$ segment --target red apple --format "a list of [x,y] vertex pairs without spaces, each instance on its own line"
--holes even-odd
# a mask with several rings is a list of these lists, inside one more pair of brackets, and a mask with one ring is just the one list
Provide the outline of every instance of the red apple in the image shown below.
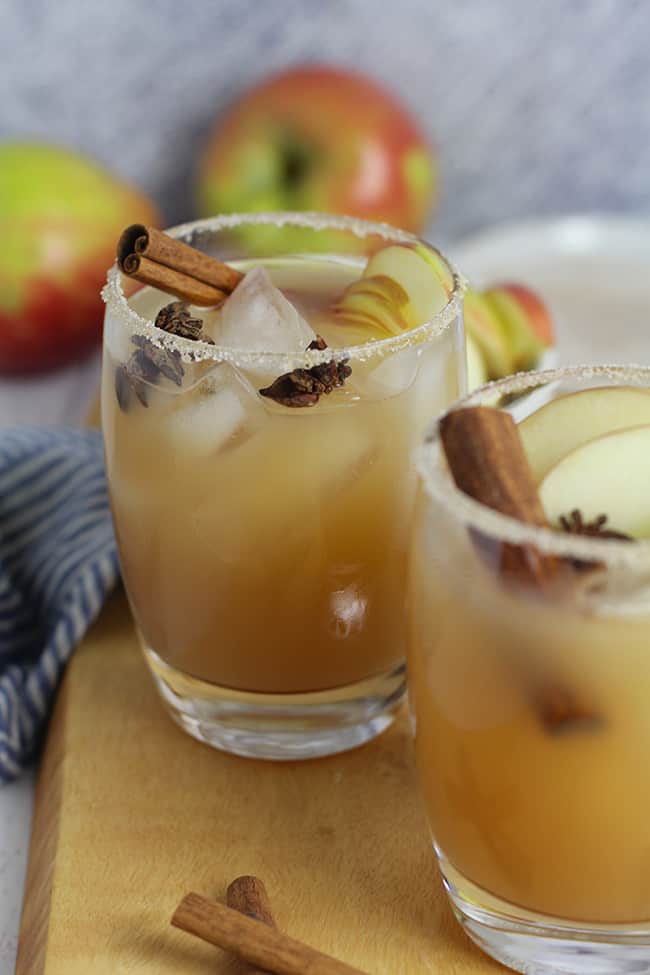
[[414,232],[422,232],[435,195],[436,167],[432,153],[421,131],[402,105],[374,81],[353,72],[325,66],[304,66],[278,74],[252,90],[234,105],[216,127],[201,158],[198,174],[198,201],[202,215],[238,211],[314,210],[346,214],[387,222]]
[[32,143],[0,143],[0,360],[0,372],[30,372],[48,369],[84,355],[101,337],[103,306],[100,295],[108,267],[114,261],[116,241],[124,226],[133,222],[159,225],[159,217],[153,205],[143,195],[84,157],[54,146]]

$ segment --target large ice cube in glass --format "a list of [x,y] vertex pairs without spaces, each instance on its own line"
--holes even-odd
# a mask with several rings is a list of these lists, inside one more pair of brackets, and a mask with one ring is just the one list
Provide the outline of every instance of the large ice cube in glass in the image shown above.
[[266,414],[256,392],[234,368],[227,364],[222,364],[211,376],[190,392],[178,396],[175,410],[164,418],[165,431],[171,442],[170,447],[176,451],[189,452],[197,456],[215,455],[224,448],[236,446],[246,441],[257,432],[266,420]]
[[266,269],[259,265],[247,273],[245,277],[221,308],[220,344],[233,348],[261,352],[289,353],[304,351],[317,336],[308,323],[282,293],[272,282]]

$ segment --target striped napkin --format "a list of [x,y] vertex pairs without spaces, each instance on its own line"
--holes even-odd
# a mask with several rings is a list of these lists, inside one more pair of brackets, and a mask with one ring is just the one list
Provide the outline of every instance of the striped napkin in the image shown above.
[[96,431],[54,431],[25,428],[0,434],[0,782],[12,781],[31,760],[39,746],[60,677],[69,656],[97,614],[118,576],[118,563],[106,488],[101,437]]

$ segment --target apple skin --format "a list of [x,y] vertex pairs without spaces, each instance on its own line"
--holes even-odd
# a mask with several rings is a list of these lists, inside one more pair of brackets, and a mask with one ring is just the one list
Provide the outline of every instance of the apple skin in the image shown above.
[[214,130],[201,157],[197,178],[197,197],[201,215],[240,211],[314,210],[355,216],[387,222],[419,234],[423,229],[435,197],[437,169],[433,153],[413,119],[395,99],[373,80],[349,71],[321,65],[297,67],[274,76],[251,90],[233,105]]
[[495,379],[508,375],[514,371],[514,364],[507,335],[499,317],[481,292],[468,289],[464,297],[464,324],[466,332],[471,337],[478,348],[485,363],[488,379]]
[[137,191],[83,156],[49,144],[8,142],[0,144],[0,366],[2,373],[24,373],[42,371],[79,359],[101,340],[103,309],[100,293],[109,266],[114,262],[116,241],[125,225],[136,222],[160,226],[160,218],[153,204]]
[[509,282],[493,286],[481,292],[470,290],[466,292],[464,303],[466,331],[471,334],[485,360],[490,379],[496,379],[523,370],[529,370],[536,367],[545,349],[553,345],[555,339],[552,320],[544,303],[533,291],[522,285]]
[[550,316],[540,298],[529,289],[521,285],[504,283],[492,287],[484,292],[485,299],[496,312],[508,337],[508,342],[513,359],[513,372],[532,369],[536,366],[544,351],[554,340],[553,328]]
[[490,289],[490,293],[499,293],[509,296],[525,315],[527,327],[544,348],[548,348],[554,344],[555,338],[553,323],[549,311],[539,295],[524,285],[509,282],[497,284]]

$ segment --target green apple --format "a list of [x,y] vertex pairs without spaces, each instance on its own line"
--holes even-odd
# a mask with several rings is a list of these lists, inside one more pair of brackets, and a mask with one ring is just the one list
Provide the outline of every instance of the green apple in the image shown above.
[[[357,73],[333,67],[312,65],[294,68],[274,76],[252,89],[233,105],[212,131],[199,163],[196,182],[198,205],[201,216],[240,211],[318,210],[384,221],[414,232],[422,232],[435,197],[437,174],[435,157],[418,126],[403,106],[377,83]],[[303,249],[299,231],[249,228],[246,241],[254,251],[256,233],[263,251],[271,250],[273,245]]]
[[540,497],[549,521],[555,523],[575,509],[579,509],[584,520],[591,521],[603,514],[607,515],[607,527],[637,538],[650,538],[650,424],[617,431],[581,444],[562,458],[547,473],[540,485]]
[[142,194],[96,164],[79,155],[51,145],[9,142],[0,145],[0,370],[6,372],[28,372],[50,368],[81,356],[100,340],[103,314],[100,291],[105,281],[107,268],[114,262],[116,242],[125,225],[135,222],[160,225],[157,210]]
[[520,422],[518,428],[535,480],[539,483],[554,466],[567,454],[582,444],[617,430],[650,423],[650,390],[632,386],[604,386],[581,390],[553,399]]

